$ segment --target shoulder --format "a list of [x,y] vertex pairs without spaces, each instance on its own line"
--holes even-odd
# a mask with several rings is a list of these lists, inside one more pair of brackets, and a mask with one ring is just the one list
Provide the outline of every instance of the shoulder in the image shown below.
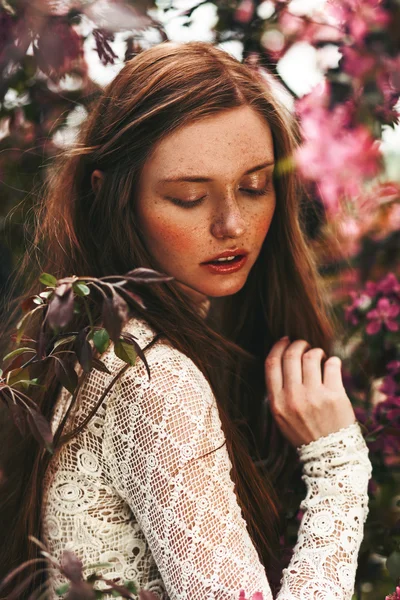
[[[129,390],[149,394],[153,396],[160,395],[165,397],[166,393],[171,401],[174,395],[184,395],[187,399],[191,397],[201,397],[212,404],[213,396],[210,385],[202,372],[188,356],[175,347],[164,337],[157,338],[157,333],[145,319],[135,317],[130,320],[124,328],[124,331],[132,335],[143,351],[150,373],[150,377],[144,361],[138,356],[134,366],[127,369],[119,381],[117,388],[125,393]],[[108,356],[105,361],[108,367],[112,363],[111,372],[115,373],[124,366],[124,362],[115,355],[112,344],[107,352]]]

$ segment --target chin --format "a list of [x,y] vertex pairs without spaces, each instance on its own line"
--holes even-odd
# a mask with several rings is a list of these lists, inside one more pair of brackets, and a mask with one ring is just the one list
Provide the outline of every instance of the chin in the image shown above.
[[219,283],[215,282],[213,285],[207,286],[207,289],[201,290],[206,296],[211,297],[221,297],[233,295],[241,290],[246,282],[247,277],[246,279],[240,279],[240,281],[228,281]]

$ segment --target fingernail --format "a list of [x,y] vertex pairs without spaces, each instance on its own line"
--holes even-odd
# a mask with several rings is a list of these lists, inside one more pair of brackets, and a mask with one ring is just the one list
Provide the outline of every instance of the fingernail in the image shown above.
[[287,335],[282,337],[281,336],[280,341],[283,340],[288,340],[289,338]]

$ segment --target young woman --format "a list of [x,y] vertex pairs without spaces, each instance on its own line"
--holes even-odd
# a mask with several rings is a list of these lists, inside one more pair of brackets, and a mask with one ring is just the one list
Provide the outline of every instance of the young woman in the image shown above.
[[[124,273],[137,267],[149,267],[173,276],[174,280],[144,288],[146,311],[133,302],[127,327],[145,351],[152,378],[139,358],[114,386],[99,408],[95,403],[123,362],[110,349],[102,357],[112,374],[91,371],[62,432],[70,434],[47,464],[33,441],[19,442],[19,467],[14,462],[5,484],[11,492],[3,510],[4,530],[10,534],[0,562],[5,573],[22,560],[26,547],[33,557],[34,547],[26,542],[29,533],[39,536],[57,559],[67,547],[87,564],[109,562],[113,566],[101,569],[108,578],[132,579],[161,598],[174,600],[237,599],[242,588],[249,599],[257,591],[269,600],[277,566],[285,493],[298,454],[307,490],[296,548],[279,585],[278,599],[351,599],[358,553],[368,509],[367,485],[371,470],[367,449],[342,382],[339,358],[329,355],[334,334],[299,214],[301,188],[292,170],[278,172],[277,165],[291,156],[300,139],[296,124],[258,72],[209,44],[194,42],[183,44],[162,43],[128,62],[92,108],[75,149],[63,158],[49,183],[35,245],[45,258],[38,267],[59,277],[70,275],[100,276]],[[60,391],[50,365],[40,407],[57,431],[72,396],[65,390]],[[55,575],[48,581],[51,590],[62,582]]]

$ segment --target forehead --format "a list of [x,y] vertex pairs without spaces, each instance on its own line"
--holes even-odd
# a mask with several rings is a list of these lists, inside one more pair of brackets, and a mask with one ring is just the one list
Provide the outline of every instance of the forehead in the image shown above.
[[273,140],[269,125],[259,114],[249,107],[245,106],[228,110],[202,119],[184,126],[168,135],[156,145],[145,166],[148,175],[156,175],[158,179],[178,174],[193,175],[218,176],[221,172],[225,174],[242,172],[260,163],[274,160]]

